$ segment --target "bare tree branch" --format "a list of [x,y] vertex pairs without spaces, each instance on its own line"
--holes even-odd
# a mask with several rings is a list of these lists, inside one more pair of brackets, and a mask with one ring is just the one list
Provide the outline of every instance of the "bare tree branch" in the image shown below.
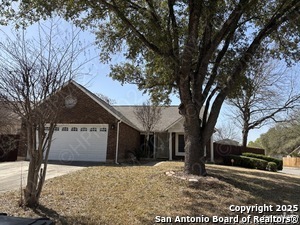
[[[29,206],[34,206],[38,204],[39,199],[45,178],[47,169],[48,154],[50,150],[53,133],[60,113],[64,106],[64,101],[60,100],[65,96],[58,96],[52,95],[58,91],[68,81],[79,75],[80,66],[76,65],[76,61],[80,54],[85,50],[84,46],[78,48],[77,43],[80,30],[78,30],[68,38],[68,42],[64,42],[58,34],[56,29],[59,21],[54,22],[52,20],[48,27],[39,24],[39,38],[27,39],[24,32],[20,34],[17,33],[14,37],[0,42],[0,97],[3,103],[22,119],[26,135],[27,151],[30,158],[27,183],[24,196],[25,204]],[[78,64],[83,66],[83,63]]]
[[245,74],[246,80],[239,90],[235,97],[228,99],[228,103],[234,107],[233,114],[236,119],[236,121],[242,129],[244,134],[243,141],[244,147],[247,143],[247,137],[250,130],[258,128],[262,126],[269,121],[277,122],[286,120],[279,117],[282,112],[286,112],[300,105],[300,94],[295,91],[293,85],[293,77],[286,71],[279,71],[278,66],[273,63],[267,63],[266,59],[261,63],[252,65],[251,69]]
[[146,148],[145,150],[148,157],[150,157],[149,145],[150,137],[150,133],[154,131],[155,130],[155,126],[157,125],[161,118],[161,107],[157,106],[151,104],[149,100],[148,101],[143,103],[142,106],[136,107],[134,111],[135,116],[142,125],[145,133],[146,133]]

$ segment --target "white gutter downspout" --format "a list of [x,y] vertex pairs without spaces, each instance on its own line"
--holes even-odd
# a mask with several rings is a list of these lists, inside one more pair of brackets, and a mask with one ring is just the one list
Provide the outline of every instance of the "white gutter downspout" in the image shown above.
[[122,122],[120,119],[117,124],[117,133],[116,146],[115,161],[116,164],[120,164],[118,162],[118,158],[119,144],[119,132],[120,128],[119,130],[120,124]]
[[214,162],[214,149],[213,140],[213,136],[211,136],[210,143],[211,158],[211,162]]
[[172,134],[169,130],[169,159],[171,162],[172,158]]

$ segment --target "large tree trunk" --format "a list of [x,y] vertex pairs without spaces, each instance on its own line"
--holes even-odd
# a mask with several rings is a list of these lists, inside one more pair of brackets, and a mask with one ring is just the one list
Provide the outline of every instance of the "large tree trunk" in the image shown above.
[[[25,201],[25,205],[29,207],[35,207],[39,204],[39,200],[45,180],[47,168],[48,157],[51,145],[52,138],[55,125],[51,123],[47,139],[42,135],[44,132],[44,128],[38,132],[37,137],[35,133],[31,135],[34,145],[29,140],[28,144],[33,149],[29,149],[30,155],[30,160],[28,173],[27,184],[25,191],[24,197]],[[36,146],[36,139],[38,136],[38,148],[37,150],[32,146]],[[45,148],[46,150],[45,156],[43,155]],[[43,167],[41,166],[44,162]],[[44,156],[46,158],[43,160]]]
[[241,138],[243,138],[242,143],[242,145],[245,149],[247,146],[247,145],[249,130],[248,129],[244,127],[242,133],[243,137]]
[[200,130],[200,120],[198,116],[191,116],[185,115],[185,125],[184,123],[185,129],[185,173],[189,174],[205,176],[206,174],[204,154],[205,149],[205,145],[201,137]]
[[243,121],[242,138],[242,145],[245,149],[247,146],[247,142],[249,133],[249,129],[250,113],[250,109],[247,103],[243,108],[244,108],[243,117]]

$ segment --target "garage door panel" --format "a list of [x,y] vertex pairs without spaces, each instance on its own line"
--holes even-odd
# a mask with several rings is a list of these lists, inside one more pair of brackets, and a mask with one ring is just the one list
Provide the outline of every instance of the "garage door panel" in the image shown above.
[[53,139],[51,148],[49,154],[49,160],[75,161],[106,161],[108,130],[108,124],[104,125],[58,125],[59,131],[55,131],[53,135]]

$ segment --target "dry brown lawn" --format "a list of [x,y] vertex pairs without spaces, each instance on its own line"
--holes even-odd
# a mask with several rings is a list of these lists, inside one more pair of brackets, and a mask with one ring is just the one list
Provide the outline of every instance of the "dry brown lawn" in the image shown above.
[[36,209],[26,209],[18,207],[18,202],[20,198],[20,191],[10,192],[0,195],[0,212],[5,212],[10,215],[24,217],[48,217],[54,220],[59,224],[155,224],[155,216],[169,216],[174,218],[178,216],[233,216],[237,214],[229,211],[229,205],[241,205],[286,204],[299,205],[300,191],[300,177],[276,173],[213,165],[207,165],[209,176],[204,178],[200,178],[198,182],[191,182],[173,177],[166,176],[166,171],[182,171],[183,163],[177,162],[164,162],[157,166],[105,166],[91,167],[63,176],[46,181],[40,202],[40,206]]

